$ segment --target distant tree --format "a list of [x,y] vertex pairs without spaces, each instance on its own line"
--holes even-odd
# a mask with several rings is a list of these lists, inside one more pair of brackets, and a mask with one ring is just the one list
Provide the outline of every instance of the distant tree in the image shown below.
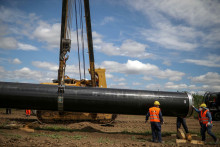
[[203,104],[203,96],[197,94],[193,94],[194,101],[194,105],[197,109],[199,107],[202,102]]
[[[200,104],[203,103],[203,96],[197,94],[193,94],[194,104],[195,107],[198,108],[199,108]],[[194,118],[198,118],[198,113],[194,111],[193,114]]]

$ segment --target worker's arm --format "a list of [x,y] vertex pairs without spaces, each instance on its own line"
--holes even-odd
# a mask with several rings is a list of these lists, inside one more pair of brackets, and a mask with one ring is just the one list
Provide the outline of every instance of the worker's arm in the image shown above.
[[150,114],[148,110],[148,112],[146,116],[146,121],[144,122],[147,122]]
[[163,123],[164,121],[163,122],[162,112],[160,110],[159,114],[160,122]]
[[207,116],[209,120],[207,121],[211,123],[212,119],[211,113],[209,112],[206,113],[206,118]]
[[193,106],[192,106],[194,110],[198,113],[200,113],[200,111],[196,108]]

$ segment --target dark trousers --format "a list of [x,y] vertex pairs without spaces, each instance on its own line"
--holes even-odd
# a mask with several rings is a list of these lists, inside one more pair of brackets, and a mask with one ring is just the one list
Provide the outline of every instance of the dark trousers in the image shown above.
[[182,123],[184,129],[186,133],[189,133],[186,123],[185,118],[177,117],[177,124],[176,122],[177,126],[177,131],[181,126]]
[[154,141],[158,140],[158,142],[162,142],[161,133],[161,126],[160,122],[151,122],[152,136],[152,141],[156,142]]
[[11,109],[10,108],[6,108],[6,114],[11,114]]
[[205,124],[202,124],[201,135],[202,137],[202,141],[205,141],[206,140],[206,136],[205,133],[207,129],[207,133],[214,139],[215,142],[217,140],[216,136],[211,132],[212,126],[207,126],[207,128]]

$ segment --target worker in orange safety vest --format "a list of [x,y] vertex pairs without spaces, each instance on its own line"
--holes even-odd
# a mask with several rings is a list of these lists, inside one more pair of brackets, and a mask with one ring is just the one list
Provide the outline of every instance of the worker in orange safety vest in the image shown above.
[[31,113],[31,110],[30,109],[26,109],[26,117],[29,117]]
[[147,122],[149,117],[150,117],[151,128],[152,132],[152,142],[156,142],[159,141],[157,142],[162,143],[161,132],[161,124],[163,124],[163,119],[161,111],[159,107],[160,104],[159,101],[155,101],[154,104],[154,106],[150,108],[149,109],[149,110],[146,116],[146,121],[144,122]]
[[212,120],[211,113],[210,113],[208,108],[205,107],[207,107],[205,103],[204,103],[199,106],[203,109],[201,110],[196,109],[194,106],[192,106],[197,113],[199,113],[199,114],[201,118],[200,117],[201,127],[201,131],[202,141],[205,141],[206,139],[206,137],[205,132],[207,131],[209,135],[213,138],[216,144],[217,144],[218,140],[214,134],[213,134],[211,130],[213,125],[212,124]]

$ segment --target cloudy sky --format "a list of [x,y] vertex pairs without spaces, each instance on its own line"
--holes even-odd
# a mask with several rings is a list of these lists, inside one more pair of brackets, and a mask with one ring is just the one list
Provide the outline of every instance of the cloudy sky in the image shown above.
[[[106,68],[107,85],[111,88],[122,88],[148,90],[175,91],[185,91],[202,94],[206,91],[220,91],[220,2],[216,0],[148,0],[90,0],[90,7],[92,23],[93,39],[96,68]],[[57,77],[59,53],[61,11],[62,0],[0,0],[0,81],[37,83],[46,82],[50,82]],[[75,19],[73,17],[71,38],[72,44],[70,58],[67,62],[67,69],[66,74],[71,78],[79,79],[79,71]],[[89,67],[87,50],[87,46],[85,49],[86,63],[86,79],[91,79],[87,71]],[[84,33],[85,43],[86,47],[86,36]],[[82,64],[82,53],[80,58]],[[82,72],[83,74],[83,66],[81,66]]]

